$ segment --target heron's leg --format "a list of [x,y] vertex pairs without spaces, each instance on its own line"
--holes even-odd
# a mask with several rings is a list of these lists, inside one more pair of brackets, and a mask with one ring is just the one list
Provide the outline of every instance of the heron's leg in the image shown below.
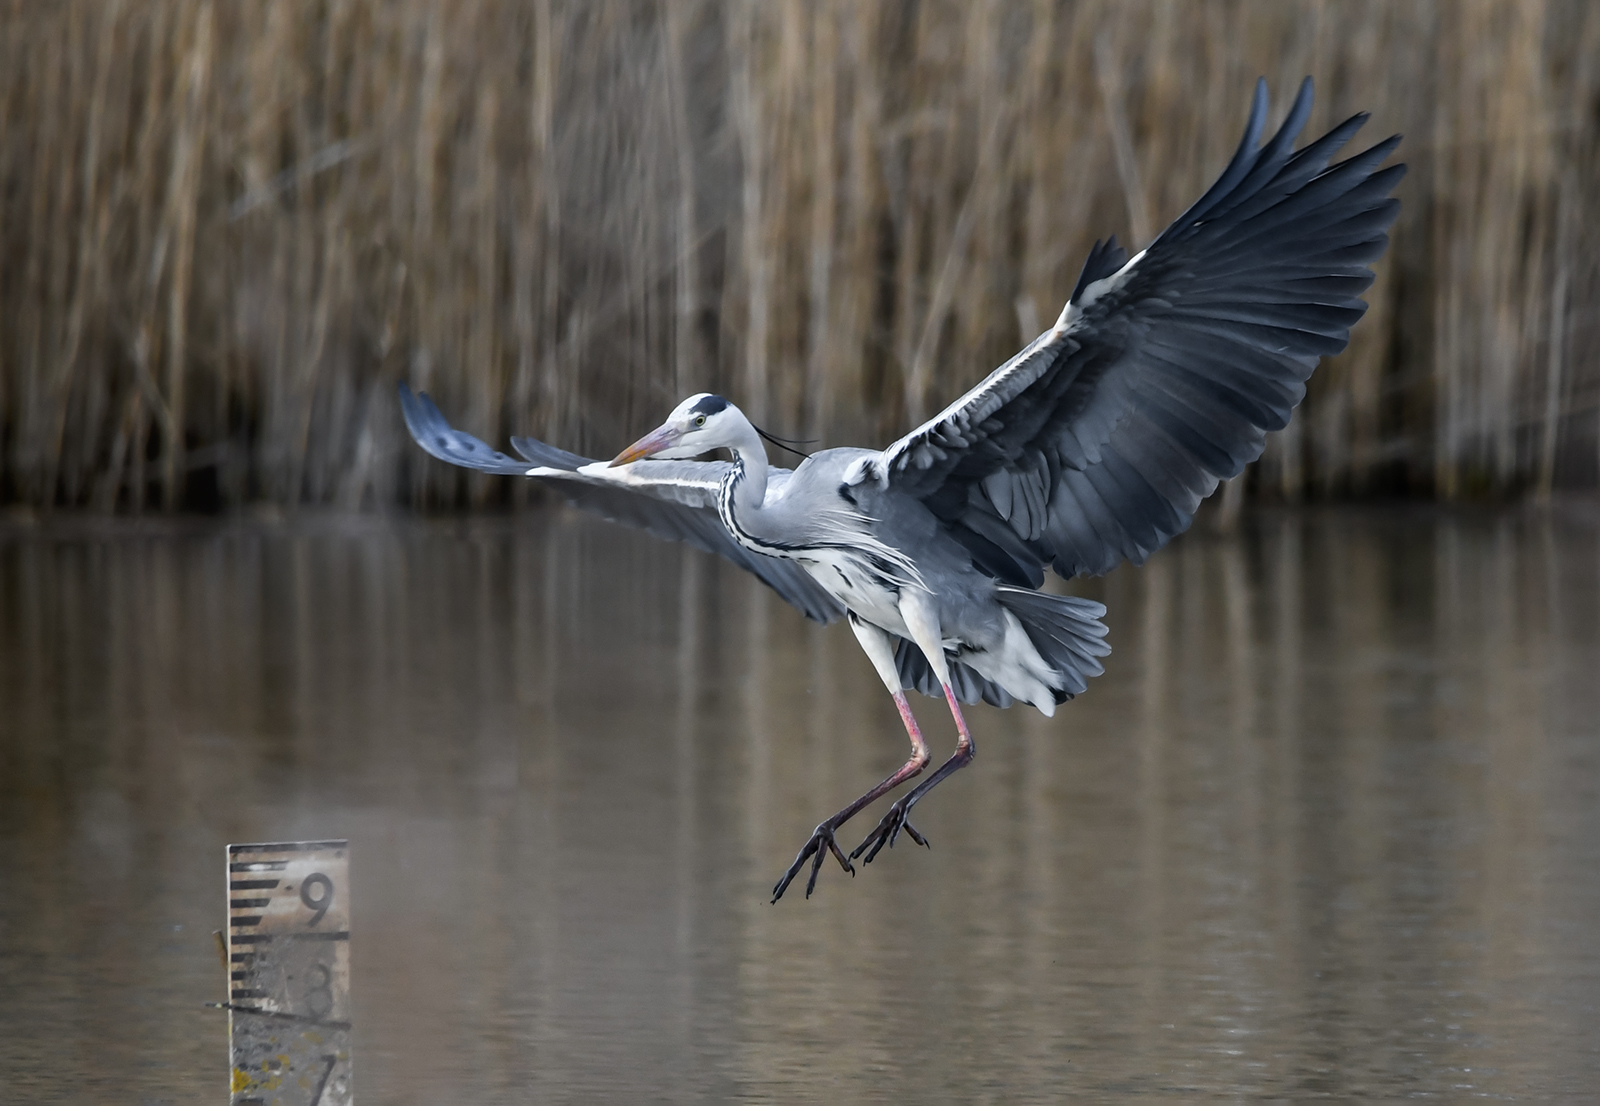
[[852,860],[866,852],[864,863],[870,863],[886,843],[892,847],[902,828],[916,843],[927,846],[927,841],[907,820],[911,808],[938,783],[970,762],[975,757],[975,746],[951,684],[938,621],[931,601],[922,593],[908,592],[901,598],[900,609],[915,642],[923,651],[939,681],[957,728],[958,740],[954,754],[925,781],[893,804],[878,825],[850,855]]
[[975,757],[975,747],[954,693],[948,682],[942,682],[943,693],[957,725],[958,741],[955,752],[930,777],[892,805],[878,825],[850,855],[852,860],[866,852],[863,863],[870,863],[886,843],[892,847],[902,827],[916,843],[928,847],[928,842],[908,821],[909,812],[916,803],[946,777],[968,764]]
[[852,628],[892,695],[912,745],[912,753],[904,765],[863,795],[817,826],[813,834],[774,889],[772,902],[778,901],[808,860],[812,862],[805,895],[810,896],[825,857],[831,852],[846,871],[854,875],[854,869],[834,839],[834,831],[863,808],[923,770],[930,759],[926,745],[904,693],[900,690],[898,672],[894,664],[892,638],[879,628],[860,621],[852,613],[850,621]]

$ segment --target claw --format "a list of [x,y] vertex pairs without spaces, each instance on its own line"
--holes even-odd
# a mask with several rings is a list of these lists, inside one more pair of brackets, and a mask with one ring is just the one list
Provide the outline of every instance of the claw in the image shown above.
[[836,842],[830,830],[827,840],[828,847],[833,856],[837,859],[842,869],[848,872],[853,876],[855,872],[853,866]]
[[777,903],[808,860],[812,861],[805,894],[808,899],[813,891],[823,862],[830,853],[837,859],[843,869],[854,877],[855,873],[854,867],[835,841],[833,824],[825,822],[817,826],[812,836],[802,848],[793,863],[775,886],[771,903]]

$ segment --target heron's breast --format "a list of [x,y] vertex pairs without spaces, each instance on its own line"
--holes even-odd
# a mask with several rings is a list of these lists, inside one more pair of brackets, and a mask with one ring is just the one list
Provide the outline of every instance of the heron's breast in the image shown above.
[[906,636],[908,632],[898,607],[901,585],[869,561],[849,551],[825,549],[807,552],[801,564],[822,588],[859,617],[890,632]]

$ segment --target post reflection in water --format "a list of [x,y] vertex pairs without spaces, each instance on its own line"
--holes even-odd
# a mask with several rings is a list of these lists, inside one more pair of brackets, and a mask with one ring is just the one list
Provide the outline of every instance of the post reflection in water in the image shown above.
[[[226,1079],[225,1018],[200,1006],[225,989],[209,932],[223,924],[220,859],[225,842],[344,837],[351,839],[357,1068],[362,1098],[401,1103],[623,1100],[1026,1101],[1070,1096],[1584,1096],[1600,1078],[1594,1028],[1600,980],[1600,521],[1575,509],[1547,515],[1335,510],[1260,514],[1237,539],[1192,533],[1142,568],[1076,587],[1107,602],[1114,649],[1105,675],[1055,717],[974,708],[979,760],[918,809],[932,852],[902,842],[852,879],[831,867],[813,897],[768,905],[769,887],[814,819],[901,763],[904,742],[892,707],[844,626],[815,627],[721,562],[556,511],[475,522],[309,520],[286,525],[57,523],[0,535],[0,1100],[157,1101],[216,1094]],[[935,702],[919,701],[936,759],[955,739]]]

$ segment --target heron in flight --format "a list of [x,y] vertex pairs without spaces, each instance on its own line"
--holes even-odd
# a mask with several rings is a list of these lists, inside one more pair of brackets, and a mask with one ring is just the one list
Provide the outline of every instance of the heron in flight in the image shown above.
[[[1042,592],[1047,566],[1063,577],[1105,573],[1125,559],[1137,565],[1189,526],[1200,502],[1263,452],[1265,433],[1285,427],[1319,358],[1344,350],[1399,206],[1391,194],[1405,166],[1380,167],[1399,142],[1397,135],[1335,164],[1330,162],[1368,118],[1358,114],[1297,151],[1292,148],[1312,109],[1308,77],[1278,132],[1261,144],[1268,104],[1265,81],[1258,81],[1243,141],[1219,178],[1194,205],[1130,260],[1113,238],[1095,245],[1056,323],[932,419],[884,449],[841,448],[818,451],[792,471],[770,465],[759,430],[728,399],[704,393],[688,397],[655,429],[608,462],[590,460],[533,439],[511,438],[517,460],[450,426],[427,396],[399,389],[408,429],[425,452],[458,466],[546,480],[579,507],[725,557],[757,576],[810,618],[827,623],[843,615],[895,702],[911,743],[902,767],[816,827],[772,892],[775,903],[809,862],[808,897],[829,854],[850,874],[904,834],[927,845],[908,818],[918,801],[975,755],[961,703],[1030,704],[1046,715],[1084,689],[1108,652],[1100,603]],[[848,856],[834,835],[858,811],[925,771],[931,756],[906,697],[908,688],[945,700],[959,735],[953,755],[897,801]],[[695,460],[720,448],[731,460]]]

